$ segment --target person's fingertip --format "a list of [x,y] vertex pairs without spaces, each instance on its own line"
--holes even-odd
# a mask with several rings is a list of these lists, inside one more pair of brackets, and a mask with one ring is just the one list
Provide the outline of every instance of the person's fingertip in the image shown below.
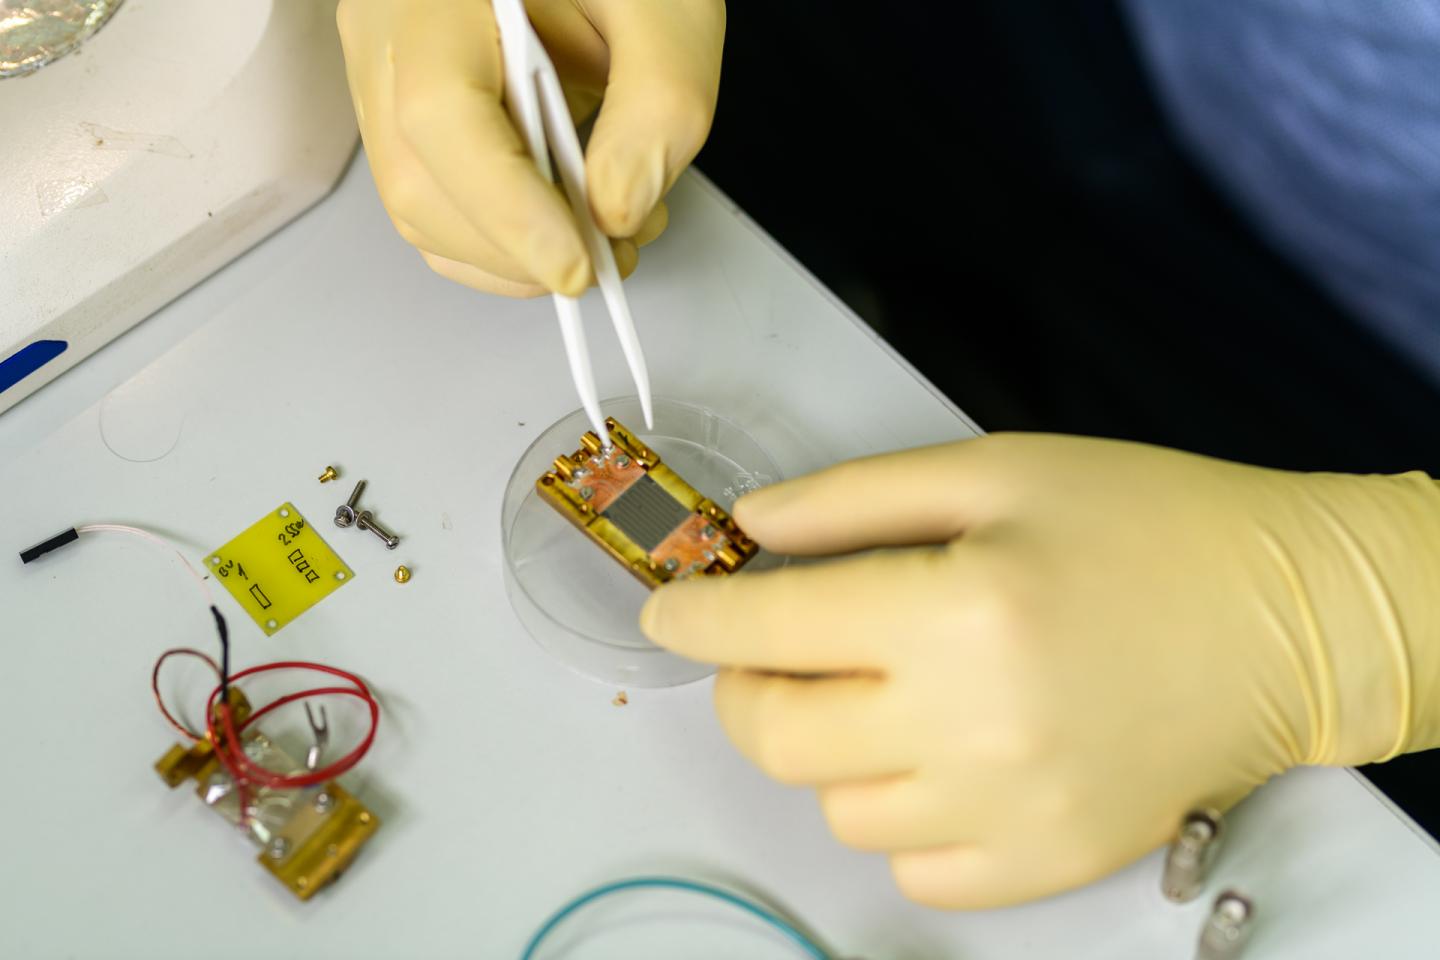
[[628,196],[611,199],[597,198],[592,199],[592,211],[597,223],[606,235],[618,238],[630,238],[636,235],[644,223],[646,214],[653,205],[657,191],[637,189],[638,196]]
[[594,280],[588,259],[568,263],[555,278],[551,286],[554,291],[568,297],[578,298],[593,284]]
[[647,150],[620,152],[601,150],[599,154],[587,160],[587,176],[592,214],[603,231],[611,237],[630,238],[637,235],[660,199],[665,180],[664,145],[657,143]]
[[590,259],[583,252],[578,255],[565,256],[549,264],[540,275],[541,282],[558,294],[566,296],[579,296],[595,282],[595,274],[590,269]]
[[659,237],[668,225],[668,205],[661,199],[654,207],[646,217],[640,228],[631,239],[639,247],[644,247]]
[[618,270],[622,278],[630,276],[638,266],[639,256],[637,244],[631,240],[621,239],[612,241],[612,246]]
[[663,590],[654,592],[643,606],[640,617],[640,629],[647,638],[658,645],[663,645],[660,635],[662,628],[662,617],[661,606],[665,603]]
[[570,211],[562,206],[546,202],[532,206],[523,226],[505,230],[497,243],[539,282],[553,292],[577,298],[593,283],[593,273],[588,252]]
[[747,494],[736,501],[732,513],[739,526],[752,536],[763,536],[762,532],[784,511],[786,504],[792,501],[792,491],[786,482],[772,486],[764,487]]
[[422,259],[437,275],[480,291],[521,299],[537,297],[548,292],[544,286],[536,283],[519,281],[490,272],[470,264],[446,258],[423,249],[418,249]]
[[972,846],[958,844],[946,847],[894,853],[889,858],[892,875],[902,895],[913,902],[933,909],[948,910],[990,909],[1009,905],[1025,897],[1017,897],[1013,891],[1002,888],[1005,878],[985,853]]
[[668,583],[656,589],[642,609],[640,617],[641,632],[656,645],[684,654],[694,637],[690,635],[698,616],[703,622],[707,590],[716,588],[715,577],[703,580],[679,580]]

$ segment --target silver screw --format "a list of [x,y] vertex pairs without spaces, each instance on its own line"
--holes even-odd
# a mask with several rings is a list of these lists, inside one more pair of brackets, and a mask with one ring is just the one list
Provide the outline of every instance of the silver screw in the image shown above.
[[267,855],[274,860],[283,860],[290,850],[290,843],[286,838],[279,836],[275,836],[269,843],[267,847]]
[[621,468],[628,467],[631,461],[629,457],[623,454],[616,458],[616,465]]
[[1188,902],[1200,896],[1219,847],[1223,829],[1219,812],[1211,810],[1194,810],[1185,816],[1178,834],[1167,852],[1162,878],[1162,894],[1175,903]]
[[361,511],[356,516],[356,524],[361,529],[372,531],[386,544],[387,548],[393,550],[398,546],[399,538],[385,529],[375,522],[373,517],[369,511]]
[[679,569],[679,561],[675,558],[666,559],[664,565],[665,570],[672,573]]
[[323,813],[328,812],[333,804],[333,799],[326,791],[320,791],[314,798],[314,807],[318,812]]
[[593,498],[594,492],[593,488],[589,486],[585,486],[580,489],[580,495],[582,499],[587,501]]
[[366,485],[366,481],[362,479],[358,482],[346,503],[337,508],[334,520],[336,525],[343,528],[351,526],[357,519],[356,509],[360,497]]

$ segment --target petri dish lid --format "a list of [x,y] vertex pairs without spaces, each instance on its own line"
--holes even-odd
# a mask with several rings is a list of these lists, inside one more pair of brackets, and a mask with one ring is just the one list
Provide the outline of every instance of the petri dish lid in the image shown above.
[[[634,687],[666,687],[693,681],[714,673],[714,666],[678,657],[651,644],[638,629],[638,616],[651,591],[535,493],[535,485],[559,454],[573,452],[590,427],[583,410],[575,410],[544,430],[519,460],[507,484],[502,509],[502,537],[506,586],[511,605],[529,634],[556,659],[580,673],[603,682]],[[623,424],[693,486],[728,510],[741,495],[781,479],[774,461],[741,426],[705,407],[661,397],[653,397],[654,429],[646,430],[637,397],[604,400],[603,411]],[[739,573],[783,565],[784,558],[762,551]]]

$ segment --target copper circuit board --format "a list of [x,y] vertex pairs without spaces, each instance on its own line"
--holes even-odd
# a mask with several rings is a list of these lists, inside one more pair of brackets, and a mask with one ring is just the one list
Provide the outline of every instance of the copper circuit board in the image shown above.
[[646,585],[652,588],[678,578],[735,573],[758,552],[758,545],[747,537],[726,511],[689,484],[622,425],[610,417],[606,420],[612,443],[607,449],[593,430],[583,435],[579,450],[555,457],[554,468],[536,481],[539,495]]

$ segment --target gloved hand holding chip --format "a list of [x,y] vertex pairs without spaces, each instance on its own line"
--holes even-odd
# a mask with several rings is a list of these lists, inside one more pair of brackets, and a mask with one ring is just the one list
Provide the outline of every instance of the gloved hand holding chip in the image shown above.
[[782,783],[814,785],[833,832],[850,846],[888,853],[902,891],[919,902],[950,908],[1004,905],[1075,887],[1118,869],[1168,840],[1189,808],[1227,808],[1265,780],[1297,764],[1354,765],[1440,744],[1440,489],[1424,474],[1367,477],[1268,471],[1137,444],[1043,435],[998,435],[845,464],[752,494],[735,505],[739,526],[769,550],[809,555],[868,553],[770,572],[679,582],[658,589],[645,609],[641,625],[656,642],[686,656],[723,664],[714,692],[721,722],[741,751]]

